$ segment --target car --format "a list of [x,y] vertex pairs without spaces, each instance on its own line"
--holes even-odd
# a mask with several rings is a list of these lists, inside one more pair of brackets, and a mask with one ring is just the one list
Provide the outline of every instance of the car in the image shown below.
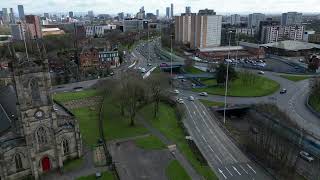
[[264,71],[259,71],[258,74],[264,75]]
[[180,93],[179,90],[175,89],[173,92],[173,93],[178,94]]
[[199,95],[202,96],[208,96],[207,92],[200,92]]
[[54,103],[53,108],[53,110],[56,111],[58,111],[58,109],[56,105]]
[[177,98],[176,101],[177,103],[182,104],[184,103],[183,99],[179,98]]
[[83,89],[83,87],[74,87],[73,89],[77,92],[84,90]]
[[280,94],[285,94],[287,91],[284,87],[280,92]]
[[190,101],[194,101],[196,99],[192,96],[189,96],[188,99]]
[[300,151],[299,155],[300,155],[301,158],[309,162],[312,162],[314,159],[310,154],[304,151]]
[[166,63],[162,63],[161,62],[160,67],[167,67],[170,66]]
[[111,72],[110,75],[113,76],[114,74],[114,72]]

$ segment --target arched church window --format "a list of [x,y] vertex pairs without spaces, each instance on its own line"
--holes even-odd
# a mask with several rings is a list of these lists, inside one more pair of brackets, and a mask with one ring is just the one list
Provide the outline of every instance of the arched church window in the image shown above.
[[47,138],[45,129],[42,127],[40,127],[36,133],[38,142],[40,144],[46,144],[47,142]]
[[20,170],[23,169],[22,160],[21,155],[20,154],[16,154],[14,158],[15,162],[16,170]]
[[40,99],[40,94],[39,85],[37,81],[35,80],[37,79],[32,79],[30,83],[31,94],[33,102],[34,101],[39,101]]
[[62,141],[63,151],[64,155],[65,155],[69,153],[69,143],[67,139],[65,139]]

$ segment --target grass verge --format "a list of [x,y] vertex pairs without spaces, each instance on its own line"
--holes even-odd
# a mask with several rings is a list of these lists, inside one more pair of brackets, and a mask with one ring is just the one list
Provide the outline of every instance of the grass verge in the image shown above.
[[69,92],[57,93],[53,95],[53,97],[56,101],[61,102],[61,103],[70,101],[75,100],[84,99],[90,97],[101,95],[101,92],[97,90],[93,89],[88,89],[90,90],[84,90],[76,92]]
[[313,94],[311,94],[309,98],[309,103],[310,105],[315,111],[320,112],[320,100],[318,96],[318,98]]
[[148,150],[159,150],[164,149],[166,148],[165,144],[163,144],[161,140],[156,137],[152,135],[146,137],[135,139],[134,141],[137,146],[137,147]]
[[[228,96],[243,97],[256,97],[265,96],[271,94],[275,92],[279,89],[280,85],[276,82],[267,78],[259,76],[254,75],[255,79],[254,83],[246,83],[243,79],[239,78],[229,83],[228,94]],[[207,87],[201,88],[194,88],[193,91],[196,92],[206,92],[210,94],[223,96],[225,92],[225,87],[220,85],[217,85],[216,80],[212,79],[207,79],[202,81],[203,83],[207,85]]]
[[93,175],[85,176],[77,178],[76,180],[97,180],[95,179],[104,180],[115,180],[117,179],[113,174],[112,172],[106,171],[104,173],[103,171],[101,178],[96,178],[95,174]]
[[185,170],[180,164],[177,160],[171,160],[167,168],[166,169],[166,176],[167,176],[169,180],[191,180],[190,176],[189,176]]
[[120,108],[116,106],[116,105],[112,100],[110,97],[104,99],[103,118],[104,122],[103,123],[105,136],[107,140],[112,140],[122,138],[134,137],[135,136],[146,134],[149,133],[147,132],[149,131],[136,121],[135,126],[129,126],[129,118],[121,115]]
[[72,109],[72,112],[76,117],[78,121],[82,138],[85,144],[89,145],[90,147],[94,147],[97,143],[99,136],[99,132],[97,129],[98,125],[99,113],[99,108],[97,107],[84,107],[80,108]]
[[195,74],[203,73],[203,71],[199,69],[192,66],[190,67],[184,67],[184,69],[186,73]]
[[280,77],[290,80],[295,82],[303,80],[310,78],[310,76],[304,75],[295,75],[281,74]]
[[222,102],[209,101],[209,100],[200,99],[198,100],[206,106],[206,107],[219,106],[224,106],[224,103]]
[[140,113],[144,116],[145,119],[150,121],[151,125],[156,128],[162,133],[169,139],[175,143],[179,149],[185,156],[189,161],[198,173],[207,179],[217,179],[217,178],[209,166],[200,163],[197,158],[196,154],[193,152],[185,138],[183,130],[180,126],[176,114],[175,109],[169,105],[164,103],[159,103],[159,111],[157,119],[153,117],[153,104],[150,104],[141,109]]
[[69,160],[65,162],[64,161],[63,170],[64,172],[68,172],[78,168],[82,166],[83,164],[83,160],[84,162],[83,158],[80,158],[76,159]]

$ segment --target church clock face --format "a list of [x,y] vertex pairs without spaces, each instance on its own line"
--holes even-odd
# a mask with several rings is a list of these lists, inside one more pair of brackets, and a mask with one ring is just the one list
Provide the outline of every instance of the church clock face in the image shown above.
[[42,118],[44,116],[44,112],[40,110],[38,110],[37,112],[36,110],[35,117],[38,118]]

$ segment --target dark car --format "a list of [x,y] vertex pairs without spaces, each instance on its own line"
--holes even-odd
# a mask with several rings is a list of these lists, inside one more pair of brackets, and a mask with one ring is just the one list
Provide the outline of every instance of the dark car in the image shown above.
[[287,91],[284,87],[280,92],[280,94],[285,94]]

